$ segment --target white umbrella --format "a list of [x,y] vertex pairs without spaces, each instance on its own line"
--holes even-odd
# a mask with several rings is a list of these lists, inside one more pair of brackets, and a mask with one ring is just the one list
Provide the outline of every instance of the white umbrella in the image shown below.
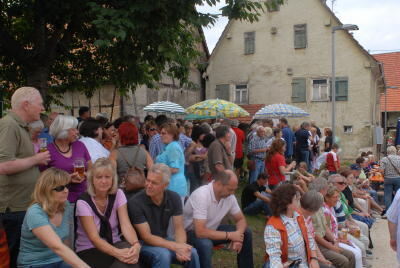
[[183,114],[185,113],[185,109],[181,106],[178,104],[172,102],[166,101],[162,101],[158,102],[155,102],[146,106],[143,110],[147,112],[165,113],[178,114]]
[[285,104],[271,104],[273,105],[268,105],[260,109],[259,111],[255,113],[254,118],[257,119],[273,118],[290,117],[304,117],[309,116],[309,113],[308,113],[300,108],[291,105]]

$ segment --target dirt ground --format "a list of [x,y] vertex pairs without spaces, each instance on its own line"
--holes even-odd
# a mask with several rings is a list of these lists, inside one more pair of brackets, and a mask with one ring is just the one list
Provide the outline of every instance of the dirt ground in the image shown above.
[[369,262],[371,263],[373,268],[395,268],[400,267],[396,259],[396,253],[390,248],[389,243],[389,234],[387,224],[387,220],[380,219],[373,225],[371,234],[374,245],[373,254],[373,260]]

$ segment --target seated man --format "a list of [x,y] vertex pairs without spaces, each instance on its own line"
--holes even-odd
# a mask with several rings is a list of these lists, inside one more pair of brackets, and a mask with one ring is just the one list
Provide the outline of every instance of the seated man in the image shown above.
[[[171,263],[178,264],[182,264],[186,267],[191,268],[199,268],[200,264],[196,249],[186,243],[186,233],[183,227],[182,204],[180,196],[176,193],[166,189],[169,183],[171,173],[169,168],[164,164],[154,164],[150,169],[146,180],[145,189],[133,196],[128,202],[128,209],[130,218],[135,227],[142,242],[142,246],[140,254],[140,261],[145,263],[147,267],[170,267]],[[175,234],[175,242],[171,237],[167,237],[167,230],[171,218],[174,226]]]
[[[212,268],[212,250],[213,246],[226,243],[230,243],[230,248],[238,253],[237,261],[239,268],[253,268],[252,237],[251,231],[247,227],[246,219],[242,213],[234,194],[238,186],[238,180],[234,172],[230,170],[225,170],[214,175],[214,181],[195,190],[188,199],[184,207],[185,228],[188,232],[188,241],[198,250],[201,266],[203,268]],[[222,219],[229,214],[235,221],[237,225],[221,225]]]
[[260,173],[258,176],[256,181],[252,183],[247,185],[243,190],[241,198],[243,213],[247,215],[255,215],[261,212],[270,217],[272,214],[268,204],[271,200],[270,198],[271,190],[267,189],[265,185],[267,185],[268,181],[268,175],[265,173]]

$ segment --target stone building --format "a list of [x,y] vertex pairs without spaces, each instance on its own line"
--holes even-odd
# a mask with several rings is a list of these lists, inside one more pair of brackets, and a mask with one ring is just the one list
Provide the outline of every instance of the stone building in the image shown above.
[[163,74],[162,80],[157,82],[158,88],[156,89],[147,88],[146,86],[140,86],[129,92],[125,97],[121,97],[117,89],[112,85],[105,85],[94,93],[93,97],[89,99],[84,95],[72,92],[67,92],[63,97],[62,101],[65,107],[53,105],[52,110],[61,112],[67,114],[78,116],[78,110],[80,106],[89,106],[93,117],[99,112],[107,113],[111,120],[113,120],[123,115],[129,114],[139,116],[142,120],[147,113],[142,110],[145,106],[154,102],[168,100],[179,104],[186,108],[191,105],[205,99],[205,81],[203,77],[203,71],[197,66],[205,66],[209,57],[209,53],[202,29],[197,32],[203,41],[197,44],[197,48],[201,55],[197,62],[193,62],[190,70],[189,81],[193,84],[190,86],[181,86],[180,81]]
[[[259,21],[254,23],[232,20],[228,23],[211,55],[206,73],[206,98],[223,98],[245,106],[262,104],[285,103],[299,107],[310,113],[310,118],[289,119],[290,125],[297,125],[305,120],[315,120],[320,128],[331,127],[332,106],[330,88],[332,62],[331,55],[332,27],[342,24],[323,0],[289,0],[275,10],[267,10],[260,16]],[[336,134],[339,138],[343,158],[353,158],[362,148],[376,150],[376,134],[380,123],[379,96],[384,86],[380,65],[353,37],[348,31],[336,31]]]

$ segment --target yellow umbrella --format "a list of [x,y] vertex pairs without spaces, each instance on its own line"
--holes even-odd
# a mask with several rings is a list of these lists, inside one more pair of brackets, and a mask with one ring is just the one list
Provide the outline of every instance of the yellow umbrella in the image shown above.
[[217,99],[210,99],[195,104],[187,108],[186,111],[187,114],[191,114],[199,116],[220,117],[229,117],[231,118],[236,117],[240,117],[249,116],[249,113],[237,104],[228,101]]

